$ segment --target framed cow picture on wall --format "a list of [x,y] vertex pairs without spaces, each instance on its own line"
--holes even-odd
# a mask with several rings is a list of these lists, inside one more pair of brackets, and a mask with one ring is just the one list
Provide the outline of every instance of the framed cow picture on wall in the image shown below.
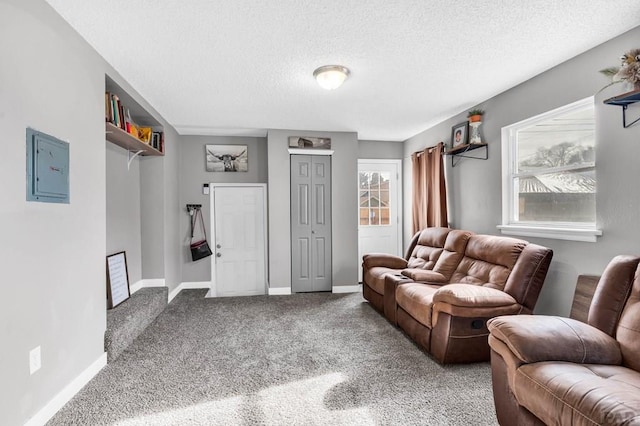
[[206,145],[206,171],[211,172],[248,172],[248,145]]

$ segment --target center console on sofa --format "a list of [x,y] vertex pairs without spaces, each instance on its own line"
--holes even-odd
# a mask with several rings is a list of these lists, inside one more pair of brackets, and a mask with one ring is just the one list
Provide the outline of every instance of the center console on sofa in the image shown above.
[[532,313],[545,278],[553,254],[550,249],[513,238],[476,234],[471,232],[446,228],[427,228],[414,236],[403,258],[386,254],[368,254],[363,257],[363,296],[393,324],[397,326],[441,363],[456,363],[488,361],[489,355],[487,320],[499,315]]

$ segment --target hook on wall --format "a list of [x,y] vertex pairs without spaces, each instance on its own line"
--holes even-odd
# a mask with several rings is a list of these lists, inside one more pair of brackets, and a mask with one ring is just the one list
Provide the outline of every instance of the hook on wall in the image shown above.
[[202,204],[187,204],[186,207],[188,212],[190,216],[193,216],[195,212],[201,209],[202,208]]

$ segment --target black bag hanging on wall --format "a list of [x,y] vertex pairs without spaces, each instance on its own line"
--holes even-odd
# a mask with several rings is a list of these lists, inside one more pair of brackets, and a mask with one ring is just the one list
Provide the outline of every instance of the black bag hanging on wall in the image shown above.
[[[208,244],[206,234],[206,230],[201,210],[197,208],[194,213],[191,219],[191,230],[190,249],[192,258],[192,262],[193,261],[199,260],[212,255],[212,252]],[[199,222],[202,228],[204,239],[199,241],[193,242],[194,231],[196,226],[198,223],[198,216],[199,218]]]

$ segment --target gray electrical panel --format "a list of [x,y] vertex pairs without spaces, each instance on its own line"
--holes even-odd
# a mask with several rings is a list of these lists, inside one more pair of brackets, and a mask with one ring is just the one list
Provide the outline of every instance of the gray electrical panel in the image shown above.
[[26,133],[27,167],[27,192],[26,197],[27,201],[34,201],[54,203],[64,203],[69,204],[69,144],[49,135],[27,128]]

